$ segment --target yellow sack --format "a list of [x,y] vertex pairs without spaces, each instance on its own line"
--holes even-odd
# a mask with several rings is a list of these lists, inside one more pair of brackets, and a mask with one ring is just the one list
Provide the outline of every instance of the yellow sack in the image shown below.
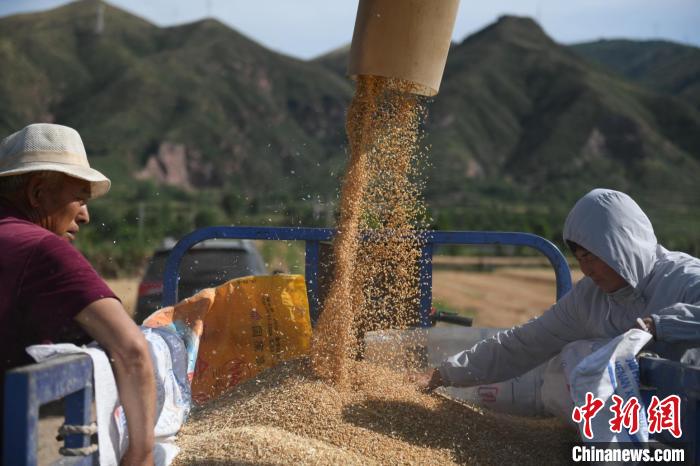
[[222,394],[241,381],[253,377],[262,370],[273,366],[281,361],[305,354],[310,348],[311,328],[304,277],[297,275],[276,275],[272,276],[254,276],[235,279],[213,289],[206,289],[172,307],[161,309],[149,317],[143,324],[152,327],[173,324],[177,327],[186,326],[191,347],[199,343],[192,383],[192,398],[198,404]]

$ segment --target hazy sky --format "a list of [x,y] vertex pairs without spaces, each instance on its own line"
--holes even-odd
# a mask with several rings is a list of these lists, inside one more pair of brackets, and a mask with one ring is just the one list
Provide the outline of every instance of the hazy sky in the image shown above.
[[[492,0],[488,2],[461,0],[454,36],[458,41],[495,20],[499,16],[505,14],[527,15],[535,18],[554,39],[563,43],[586,41],[601,38],[629,38],[640,39],[661,38],[700,46],[700,0]],[[165,26],[188,22],[208,16],[213,16],[268,47],[284,53],[302,58],[310,58],[348,43],[352,36],[357,0],[112,0],[110,3],[145,18],[158,25]],[[0,16],[51,8],[68,2],[64,0],[0,0]]]

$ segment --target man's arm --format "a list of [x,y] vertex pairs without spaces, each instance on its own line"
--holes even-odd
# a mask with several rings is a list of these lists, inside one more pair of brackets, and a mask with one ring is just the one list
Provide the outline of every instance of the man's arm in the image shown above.
[[659,311],[646,318],[652,321],[652,333],[657,340],[669,343],[680,343],[700,345],[700,303],[694,304],[678,303]]
[[119,395],[127,419],[129,435],[129,446],[121,464],[126,465],[153,465],[155,413],[155,385],[154,374],[147,342],[140,330],[130,318],[118,300],[111,298],[106,298],[95,301],[82,310],[75,319],[88,334],[108,352],[114,371]]
[[664,308],[653,311],[646,317],[653,319],[654,336],[658,342],[696,346],[700,345],[700,260],[693,258],[691,260],[687,259],[676,264],[675,269],[666,276],[663,289],[660,284],[657,292],[665,292],[677,297],[676,303]]
[[682,344],[696,346],[700,345],[700,267],[696,263],[694,267],[687,267],[688,271],[683,276],[675,278],[674,285],[683,287],[683,295],[678,302],[665,308],[653,312],[644,319],[648,324],[649,319],[653,322],[650,326],[657,341],[673,344]]
[[428,387],[437,383],[441,385],[470,386],[499,382],[521,375],[557,354],[566,344],[585,337],[585,323],[576,312],[575,297],[576,289],[569,292],[541,316],[522,325],[502,332],[477,344],[471,348],[448,358],[439,368],[439,374],[430,374],[431,378]]

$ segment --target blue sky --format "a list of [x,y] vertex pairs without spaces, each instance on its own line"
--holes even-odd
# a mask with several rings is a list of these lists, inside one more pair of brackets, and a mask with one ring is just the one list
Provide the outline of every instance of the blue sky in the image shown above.
[[[601,38],[664,39],[700,46],[700,0],[583,0],[566,2],[561,0],[495,0],[480,2],[461,0],[453,38],[458,41],[487,25],[503,14],[525,15],[535,18],[554,39],[563,43],[587,41]],[[310,58],[348,43],[351,39],[358,0],[112,0],[110,3],[145,18],[158,25],[165,26],[184,23],[210,16],[214,17],[270,48],[300,58]],[[0,0],[0,16],[51,8],[68,2],[64,0]]]

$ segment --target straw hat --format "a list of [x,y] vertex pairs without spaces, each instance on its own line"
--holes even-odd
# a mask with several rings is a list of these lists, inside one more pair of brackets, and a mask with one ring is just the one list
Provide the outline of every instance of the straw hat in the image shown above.
[[109,191],[111,184],[110,180],[97,170],[91,168],[88,162],[84,146],[77,131],[68,127],[54,124],[42,123],[37,123],[28,126],[2,140],[0,144],[0,176],[9,176],[38,171],[55,171],[63,173],[69,176],[91,182],[91,198],[99,197]]

